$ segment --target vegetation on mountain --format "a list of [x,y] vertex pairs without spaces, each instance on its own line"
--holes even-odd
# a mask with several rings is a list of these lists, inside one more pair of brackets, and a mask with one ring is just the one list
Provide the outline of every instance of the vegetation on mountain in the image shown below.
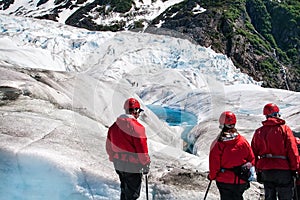
[[[300,2],[295,0],[278,1],[262,0],[210,0],[206,1],[196,0],[186,0],[172,7],[153,21],[153,25],[157,24],[162,20],[166,23],[162,24],[162,28],[170,29],[184,33],[201,45],[208,47],[209,45],[216,51],[225,54],[233,60],[234,64],[244,72],[252,76],[255,80],[263,82],[263,86],[300,91],[300,82],[298,77],[300,76]],[[197,4],[206,9],[205,12],[193,14],[193,9]]]
[[[179,37],[188,38],[197,43],[203,46],[210,47],[217,52],[225,54],[232,59],[235,65],[243,72],[253,77],[256,81],[262,81],[262,86],[300,91],[300,0],[294,0],[185,0],[169,8],[155,19],[151,21],[140,16],[148,12],[146,7],[139,7],[135,4],[136,0],[97,0],[82,6],[80,6],[88,0],[77,0],[75,4],[70,0],[57,0],[54,2],[57,7],[50,12],[39,16],[35,14],[35,18],[49,19],[57,21],[59,10],[76,8],[79,8],[66,20],[66,24],[95,31],[117,31],[139,29],[145,29],[144,24],[149,25],[146,31],[155,33],[168,34]],[[8,0],[6,1],[0,1],[0,9],[7,9],[14,1]],[[206,10],[203,12],[195,12],[195,8],[200,7]],[[39,0],[38,5],[44,4],[48,0]],[[17,15],[21,14],[18,8]],[[153,4],[158,0],[152,0]],[[156,28],[158,24],[161,28]]]
[[114,12],[125,13],[129,11],[132,7],[134,3],[134,1],[132,0],[105,0],[104,3],[105,4],[110,4],[110,5],[112,8]]
[[[150,27],[147,31],[153,31],[153,28],[162,21],[164,21],[160,29],[175,31],[183,34],[199,44],[208,47],[210,46],[216,51],[227,55],[241,71],[248,74],[258,81],[261,81],[263,86],[300,91],[300,82],[298,77],[300,77],[300,2],[296,0],[273,1],[269,0],[186,0],[171,7],[151,22]],[[110,15],[111,12],[121,13],[127,19],[133,16],[132,10],[136,9],[133,0],[105,0],[100,4],[96,1],[80,9],[69,18],[66,23],[75,26],[86,28],[90,30],[113,31],[120,31],[126,29],[132,30],[138,28],[143,28],[143,19],[136,20],[130,27],[123,19],[114,21],[109,24],[96,24],[93,20],[83,16],[87,13],[96,13],[104,18]],[[207,10],[201,13],[196,13],[192,10],[198,5],[199,5]]]

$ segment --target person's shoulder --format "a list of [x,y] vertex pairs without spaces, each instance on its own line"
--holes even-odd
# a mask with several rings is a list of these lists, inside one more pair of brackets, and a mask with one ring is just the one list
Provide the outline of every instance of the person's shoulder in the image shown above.
[[110,129],[114,127],[115,125],[116,127],[116,121],[112,123],[108,128]]
[[289,125],[285,124],[280,125],[284,128],[289,129],[291,129]]
[[216,139],[211,143],[210,148],[210,152],[221,151],[226,145],[227,144],[223,144],[225,143],[219,140],[220,139]]
[[240,134],[239,135],[238,140],[240,143],[247,144],[248,146],[249,143],[245,136],[244,136]]
[[261,134],[262,129],[266,128],[268,126],[263,126],[265,125],[258,127],[260,128],[255,129],[254,134],[255,135],[259,134],[260,132]]
[[246,139],[243,135],[242,136],[239,132],[236,138],[239,140],[246,140]]
[[281,125],[281,126],[284,131],[284,132],[288,133],[286,134],[294,135],[292,130],[288,125],[284,124],[285,125]]
[[135,125],[141,127],[145,127],[136,119],[132,120],[132,121]]

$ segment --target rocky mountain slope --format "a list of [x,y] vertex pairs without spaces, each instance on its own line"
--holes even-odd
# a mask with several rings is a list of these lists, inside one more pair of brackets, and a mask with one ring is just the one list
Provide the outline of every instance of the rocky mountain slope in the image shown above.
[[232,59],[235,65],[258,81],[262,81],[264,87],[269,87],[300,91],[300,2],[296,0],[275,1],[267,0],[209,0],[205,1],[197,0],[107,0],[100,1],[86,0],[71,1],[53,0],[26,1],[22,4],[10,0],[0,2],[0,9],[5,13],[58,21],[74,26],[96,31],[109,31],[136,30],[162,34],[171,34],[177,37],[184,37],[206,47],[210,46],[213,50],[225,54]]
[[[300,91],[299,73],[300,69],[299,63],[300,59],[300,31],[299,27],[300,23],[300,4],[295,1],[293,5],[291,0],[289,5],[285,2],[281,3],[267,0],[247,0],[243,1],[186,1],[173,7],[154,20],[152,24],[157,24],[161,21],[165,21],[161,27],[178,31],[184,33],[203,46],[210,46],[216,51],[225,54],[232,59],[236,66],[246,73],[250,75],[256,80],[263,81],[263,86],[294,90],[295,91]],[[196,3],[207,9],[201,13],[192,13]]]

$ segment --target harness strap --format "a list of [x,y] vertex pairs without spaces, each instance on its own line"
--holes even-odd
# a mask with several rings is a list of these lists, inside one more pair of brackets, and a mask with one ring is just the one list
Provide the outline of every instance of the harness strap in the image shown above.
[[265,155],[261,155],[260,158],[260,159],[263,158],[272,158],[283,159],[287,160],[288,158],[285,156],[279,155],[267,154],[263,154]]
[[228,171],[232,171],[233,173],[233,168],[222,168],[219,170],[223,173],[228,170]]
[[238,184],[241,184],[240,183],[240,179],[237,175],[234,170],[234,168],[222,168],[219,170],[223,173],[226,171],[230,171],[234,173],[235,177],[234,178],[234,184],[237,184],[236,181],[237,177],[238,179]]

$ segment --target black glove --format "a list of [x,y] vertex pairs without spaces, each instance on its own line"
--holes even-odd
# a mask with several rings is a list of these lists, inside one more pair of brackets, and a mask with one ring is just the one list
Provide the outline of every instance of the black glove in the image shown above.
[[299,178],[298,173],[297,171],[291,171],[292,177],[293,177],[297,179]]
[[257,178],[256,177],[257,181],[258,182],[262,184],[263,184],[262,176],[262,172],[256,172]]
[[144,165],[142,169],[142,172],[144,175],[149,173],[150,165]]

